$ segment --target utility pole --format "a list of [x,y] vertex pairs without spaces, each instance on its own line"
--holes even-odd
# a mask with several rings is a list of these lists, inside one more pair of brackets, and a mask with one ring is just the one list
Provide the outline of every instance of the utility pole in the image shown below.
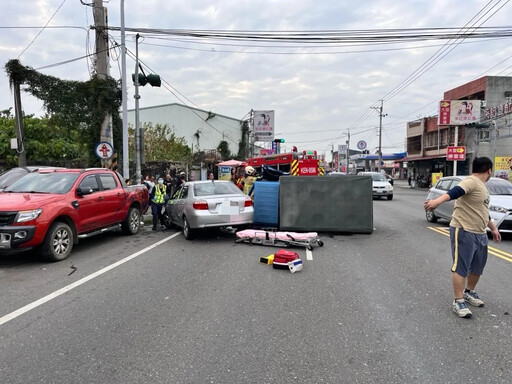
[[[125,179],[129,179],[129,149],[128,132],[127,109],[127,88],[126,65],[126,55],[125,32],[124,4],[124,0],[121,0],[120,6],[121,22],[121,50],[122,72],[121,78],[122,94],[122,121],[123,143],[123,176]],[[140,179],[135,182],[140,183]]]
[[[96,34],[95,38],[96,48],[96,73],[99,78],[104,80],[108,78],[109,74],[108,65],[108,40],[107,25],[106,8],[103,7],[103,0],[94,0],[94,6],[93,11]],[[113,141],[111,125],[111,117],[109,113],[107,113],[101,125],[100,137],[100,141],[104,141],[113,145]],[[103,166],[107,166],[110,162],[109,160],[103,161],[102,159]]]
[[24,133],[24,125],[22,108],[21,103],[21,97],[20,84],[18,81],[14,81],[13,84],[14,93],[15,115],[16,130],[17,142],[17,146],[16,150],[18,154],[18,167],[26,167],[26,155]]
[[135,149],[136,171],[136,182],[139,184],[142,178],[141,171],[141,155],[140,148],[141,144],[140,139],[140,133],[139,110],[139,101],[140,97],[139,92],[139,72],[138,49],[138,41],[141,35],[137,34],[136,37],[136,53],[135,74],[134,78],[135,90],[135,96],[134,94],[135,102]]
[[350,142],[350,130],[348,127],[347,132],[348,137],[346,143],[347,147],[346,154],[347,163],[346,170],[347,174],[349,173],[349,169],[350,161],[349,159],[350,155],[350,148],[349,150]]
[[383,100],[380,100],[381,104],[380,103],[380,107],[370,107],[373,109],[377,110],[379,114],[379,136],[378,157],[378,171],[381,172],[383,158],[382,160],[382,118],[386,116],[387,116],[387,114],[383,114]]

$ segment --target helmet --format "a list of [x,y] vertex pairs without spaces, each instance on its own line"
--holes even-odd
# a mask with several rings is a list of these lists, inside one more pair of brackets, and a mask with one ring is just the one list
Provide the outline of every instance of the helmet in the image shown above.
[[181,171],[179,175],[182,176],[186,176],[186,173],[182,171],[182,173]]
[[249,176],[250,175],[254,174],[255,170],[252,166],[247,166],[245,169],[245,174],[246,172]]

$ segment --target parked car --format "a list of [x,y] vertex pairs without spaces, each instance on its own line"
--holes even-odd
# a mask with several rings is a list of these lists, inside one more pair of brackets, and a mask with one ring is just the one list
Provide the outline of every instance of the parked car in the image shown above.
[[366,175],[372,177],[372,183],[373,197],[380,199],[381,197],[385,197],[389,200],[393,200],[393,186],[383,174],[379,172],[361,172],[357,175]]
[[54,169],[57,167],[41,166],[26,166],[24,167],[16,167],[8,170],[0,174],[0,192],[4,190],[5,188],[13,183],[22,177],[32,172],[36,171],[40,169]]
[[[489,213],[491,218],[500,232],[512,233],[512,183],[506,180],[499,178],[493,177],[485,184],[490,194]],[[440,179],[435,186],[430,189],[427,199],[434,199],[440,196],[459,184],[466,176],[448,176]],[[451,200],[440,205],[433,211],[426,211],[426,218],[428,222],[437,222],[438,219],[451,220],[455,202]]]
[[119,175],[107,169],[97,168],[95,169],[41,169],[28,174],[6,188],[0,195],[0,252],[7,253],[20,249],[38,248],[41,254],[51,261],[58,261],[66,259],[79,238],[91,236],[121,226],[126,234],[135,234],[140,230],[141,214],[147,210],[148,190],[142,186],[127,186]]
[[201,181],[187,182],[179,188],[168,202],[166,207],[171,224],[183,228],[183,234],[187,240],[193,239],[194,235],[201,229],[207,228],[224,227],[234,227],[252,224],[254,211],[252,201],[250,197],[244,194],[230,181],[209,181]]

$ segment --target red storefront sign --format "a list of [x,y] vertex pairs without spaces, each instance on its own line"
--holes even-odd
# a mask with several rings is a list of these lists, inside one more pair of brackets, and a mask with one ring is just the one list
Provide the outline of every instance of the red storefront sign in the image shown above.
[[438,125],[449,125],[450,123],[450,117],[451,101],[449,100],[442,100],[440,103],[439,114]]
[[448,147],[447,148],[447,154],[446,159],[449,160],[457,161],[462,160],[463,162],[466,158],[466,150],[465,146],[450,146]]

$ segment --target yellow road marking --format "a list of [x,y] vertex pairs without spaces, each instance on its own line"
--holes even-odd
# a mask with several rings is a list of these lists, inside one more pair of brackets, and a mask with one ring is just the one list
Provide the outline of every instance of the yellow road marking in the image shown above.
[[[509,253],[496,248],[491,246],[488,246],[488,253],[492,255],[500,258],[507,261],[512,262],[512,254]],[[428,227],[429,229],[434,231],[445,236],[449,237],[449,228],[443,227]]]

